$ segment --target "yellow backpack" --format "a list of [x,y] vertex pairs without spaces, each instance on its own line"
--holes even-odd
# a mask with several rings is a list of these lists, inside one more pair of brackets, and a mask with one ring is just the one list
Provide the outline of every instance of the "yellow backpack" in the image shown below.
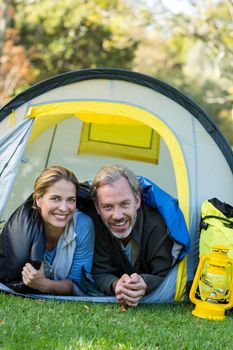
[[211,252],[211,247],[218,245],[226,246],[229,250],[228,255],[229,257],[233,258],[233,207],[226,203],[224,203],[214,197],[213,199],[208,200],[204,201],[201,208],[201,222],[200,226],[201,234],[200,232],[199,253],[200,257]]

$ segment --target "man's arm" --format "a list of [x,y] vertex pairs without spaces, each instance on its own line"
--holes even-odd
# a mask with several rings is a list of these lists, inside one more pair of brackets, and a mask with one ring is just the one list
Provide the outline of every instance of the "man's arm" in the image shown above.
[[147,285],[147,289],[146,294],[150,293],[151,292],[157,288],[161,283],[170,270],[172,265],[171,250],[173,243],[169,237],[167,233],[166,233],[160,241],[156,245],[157,251],[152,252],[150,258],[150,264],[151,272],[150,274],[146,273],[142,273],[141,275]]
[[146,264],[147,268],[145,269],[145,273],[141,273],[141,277],[142,276],[147,286],[146,294],[148,294],[157,288],[161,284],[165,277],[171,269],[172,265],[172,257],[171,252],[173,245],[173,241],[170,239],[167,228],[160,214],[153,209],[146,207],[144,208],[145,212],[144,227],[143,239],[147,241],[144,242],[143,254],[142,258]]
[[105,236],[104,232],[100,233],[96,231],[95,247],[92,272],[97,288],[103,293],[107,295],[114,295],[113,290],[112,292],[111,286],[114,281],[118,280],[118,270],[116,266],[115,266],[111,257],[109,244],[108,243],[108,237]]

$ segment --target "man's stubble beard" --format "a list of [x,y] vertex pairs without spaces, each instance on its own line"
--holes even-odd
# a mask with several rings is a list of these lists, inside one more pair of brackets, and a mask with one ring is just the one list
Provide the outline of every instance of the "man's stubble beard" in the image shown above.
[[121,240],[122,240],[128,237],[131,233],[134,226],[136,222],[137,216],[137,210],[136,213],[131,223],[129,228],[128,229],[124,234],[113,231],[109,226],[105,224],[112,235],[113,236],[118,239]]

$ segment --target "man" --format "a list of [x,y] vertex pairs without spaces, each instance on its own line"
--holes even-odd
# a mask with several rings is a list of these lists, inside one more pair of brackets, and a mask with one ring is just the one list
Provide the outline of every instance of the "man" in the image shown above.
[[96,175],[92,185],[91,190],[97,212],[99,217],[94,218],[96,230],[96,238],[94,259],[93,266],[93,274],[96,285],[99,290],[107,295],[115,295],[118,301],[127,305],[135,307],[143,296],[150,293],[158,287],[171,268],[173,263],[171,253],[173,242],[169,237],[167,228],[161,216],[157,210],[146,205],[141,200],[140,186],[136,176],[128,168],[117,166],[106,166],[101,168]]

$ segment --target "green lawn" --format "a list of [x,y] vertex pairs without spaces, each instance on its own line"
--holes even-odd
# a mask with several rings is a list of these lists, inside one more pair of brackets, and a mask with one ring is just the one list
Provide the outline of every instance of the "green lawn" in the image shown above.
[[181,303],[169,305],[141,305],[134,309],[129,307],[124,313],[117,304],[98,304],[67,302],[45,301],[35,300],[0,294],[0,349],[18,350],[25,349],[64,349],[68,350],[77,349],[104,349],[108,350],[115,349],[199,349],[224,350],[233,348],[233,312],[228,312],[226,321],[210,321],[197,318],[191,315],[192,305]]

